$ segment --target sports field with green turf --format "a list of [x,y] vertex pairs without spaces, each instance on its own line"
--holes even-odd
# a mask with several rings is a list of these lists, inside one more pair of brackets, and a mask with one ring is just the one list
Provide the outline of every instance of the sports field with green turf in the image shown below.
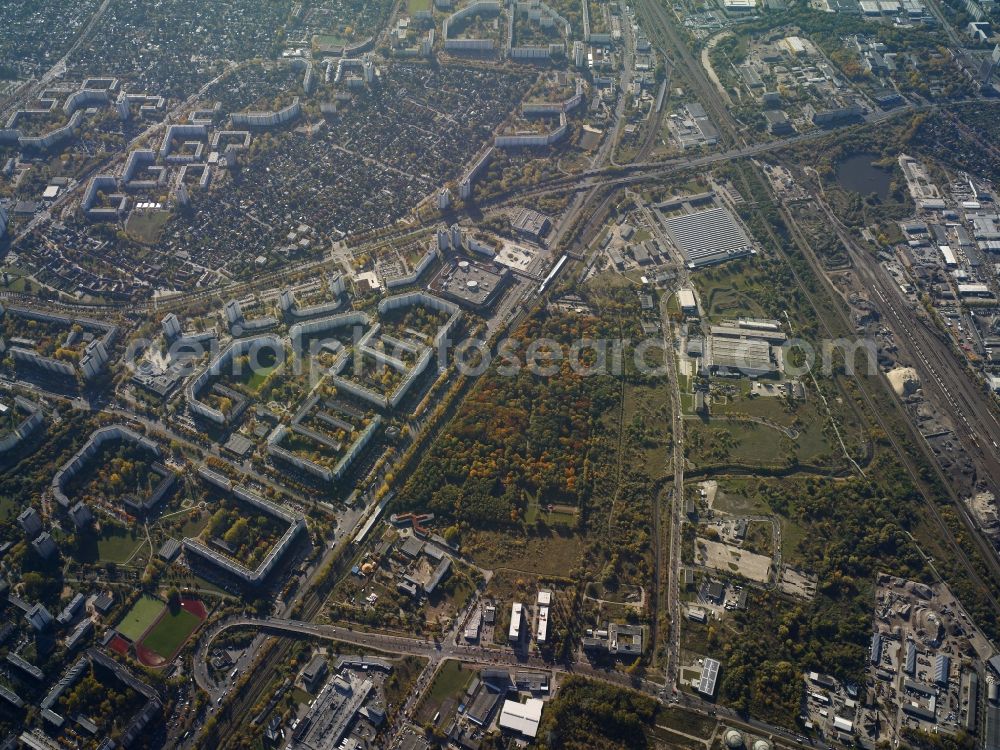
[[195,615],[182,608],[178,608],[175,612],[167,610],[156,624],[142,640],[142,646],[166,659],[170,659],[202,621]]
[[123,635],[134,642],[143,634],[156,619],[165,605],[163,601],[150,596],[142,596],[119,623],[116,629]]

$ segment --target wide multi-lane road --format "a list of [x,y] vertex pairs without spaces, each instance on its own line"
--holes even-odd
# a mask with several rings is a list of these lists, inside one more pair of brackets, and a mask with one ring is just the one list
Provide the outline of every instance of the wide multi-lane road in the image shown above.
[[[584,660],[567,664],[553,664],[535,656],[496,646],[478,646],[421,638],[354,630],[338,626],[271,617],[266,618],[232,617],[217,623],[200,637],[198,651],[195,655],[194,672],[197,683],[208,692],[219,694],[220,688],[208,676],[205,660],[213,641],[224,632],[235,629],[247,629],[282,637],[326,640],[394,655],[420,656],[435,661],[453,659],[480,666],[505,666],[553,672],[564,676],[574,674],[642,692],[661,701],[667,686],[641,677],[626,674],[612,668],[597,667]],[[768,736],[784,745],[792,747],[809,747],[811,743],[786,729],[743,717],[730,710],[685,693],[670,701],[673,706],[714,718],[724,718],[727,722]]]

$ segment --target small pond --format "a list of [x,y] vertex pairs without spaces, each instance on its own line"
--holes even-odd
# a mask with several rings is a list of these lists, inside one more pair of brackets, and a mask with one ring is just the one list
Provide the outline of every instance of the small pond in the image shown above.
[[874,165],[873,162],[879,158],[878,154],[867,152],[862,152],[850,156],[837,163],[835,176],[838,184],[844,189],[864,195],[875,193],[881,201],[887,198],[892,178],[892,170]]

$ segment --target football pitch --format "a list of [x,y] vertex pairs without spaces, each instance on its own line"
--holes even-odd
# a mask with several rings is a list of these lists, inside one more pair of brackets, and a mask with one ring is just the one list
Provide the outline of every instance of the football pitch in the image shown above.
[[168,609],[142,640],[143,647],[166,659],[171,658],[201,623],[201,618],[180,606],[176,611],[172,612]]
[[165,659],[170,659],[195,629],[199,626],[201,619],[194,614],[182,608],[178,608],[175,612],[166,611],[160,619],[150,630],[142,640],[142,646]]
[[119,632],[133,642],[137,641],[156,619],[165,606],[164,602],[156,598],[143,595],[119,623],[116,628]]

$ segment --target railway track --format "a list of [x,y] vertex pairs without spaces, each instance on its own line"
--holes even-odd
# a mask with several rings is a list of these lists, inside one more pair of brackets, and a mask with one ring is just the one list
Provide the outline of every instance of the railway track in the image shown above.
[[739,125],[718,97],[718,91],[708,78],[699,60],[694,57],[684,40],[679,36],[674,19],[670,18],[664,6],[656,0],[639,0],[638,5],[647,22],[645,26],[647,33],[661,43],[661,52],[671,51],[674,62],[697,91],[699,101],[705,106],[716,124],[725,132],[732,143],[737,144],[742,140],[739,134]]
[[[934,523],[955,554],[959,563],[994,608],[1000,607],[993,588],[984,579],[980,572],[968,557],[938,508],[933,498],[929,496],[926,484],[918,468],[897,436],[897,426],[890,424],[883,413],[886,396],[897,409],[903,422],[908,428],[915,445],[919,446],[927,463],[935,472],[938,480],[948,493],[951,501],[959,508],[959,515],[996,580],[1000,580],[1000,568],[994,551],[971,521],[934,458],[928,452],[925,441],[909,420],[897,398],[880,376],[879,381],[883,392],[878,403],[861,377],[855,376],[855,382],[866,406],[882,430],[907,473],[921,495]],[[851,325],[828,279],[822,270],[822,265],[788,212],[782,208],[783,221],[790,229],[812,272],[831,298],[832,305],[818,306],[815,296],[804,282],[779,243],[774,244],[778,253],[791,270],[799,288],[815,310],[831,309],[845,330],[851,330]],[[840,235],[840,227],[835,223],[835,229],[851,255],[853,265],[859,272],[867,268],[868,260],[861,255],[850,237]],[[830,339],[837,337],[823,317],[819,315],[819,324]]]
[[[972,385],[967,374],[958,364],[950,351],[940,352],[945,343],[927,329],[927,323],[904,305],[899,296],[898,287],[881,265],[872,262],[855,242],[824,201],[818,201],[848,252],[853,266],[868,288],[874,291],[880,302],[879,308],[890,320],[897,338],[910,353],[914,366],[924,374],[922,385],[937,393],[939,399],[948,403],[962,426],[956,425],[955,434],[969,455],[978,457],[995,487],[1000,485],[1000,460],[993,436],[1000,435],[1000,425],[991,403],[984,403],[983,394]],[[994,580],[1000,581],[1000,559],[995,548],[983,536],[976,523],[929,450],[923,437],[907,419],[914,442],[921,450],[951,502]],[[1000,606],[997,597],[963,550],[934,501],[924,495],[937,524],[970,576],[989,598],[994,608]],[[908,456],[900,447],[892,430],[887,428],[884,418],[863,386],[858,386],[912,476],[920,477]],[[904,408],[893,395],[899,409]]]

